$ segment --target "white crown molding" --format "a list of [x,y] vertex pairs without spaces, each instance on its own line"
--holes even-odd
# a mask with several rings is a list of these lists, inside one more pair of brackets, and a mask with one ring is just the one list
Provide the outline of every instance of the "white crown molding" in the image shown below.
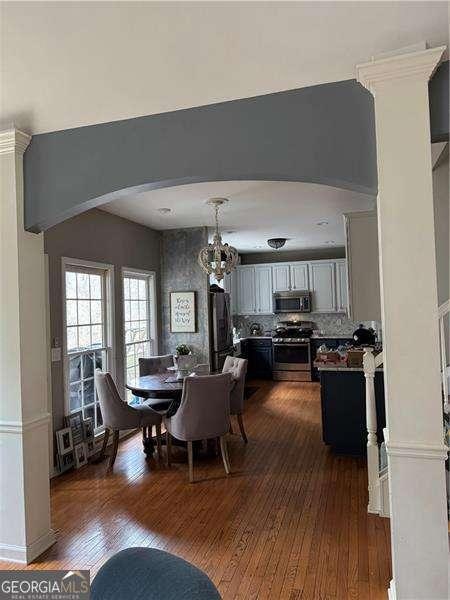
[[436,48],[401,54],[394,56],[364,63],[356,66],[357,80],[370,91],[374,92],[378,83],[390,80],[417,77],[423,77],[425,81],[430,78],[437,67],[446,49],[446,46],[441,46]]
[[43,413],[27,421],[12,421],[0,420],[0,433],[22,434],[31,430],[38,427],[46,425],[50,422],[51,417],[50,413]]
[[412,441],[408,442],[396,442],[386,441],[386,450],[388,457],[397,456],[395,457],[413,458],[426,459],[441,460],[445,461],[447,459],[448,447],[444,444],[440,445],[436,444],[424,444]]
[[16,153],[22,156],[29,144],[31,140],[31,136],[19,130],[15,129],[11,129],[9,130],[0,132],[0,154],[7,154]]

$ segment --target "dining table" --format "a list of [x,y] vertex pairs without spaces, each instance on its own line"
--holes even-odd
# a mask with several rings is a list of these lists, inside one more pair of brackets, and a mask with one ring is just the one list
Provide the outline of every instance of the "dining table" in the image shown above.
[[[178,379],[173,370],[169,369],[168,371],[144,376],[139,376],[127,382],[126,388],[130,390],[134,396],[142,398],[146,404],[155,410],[162,411],[168,416],[174,415],[180,404],[183,390],[183,379]],[[151,436],[151,431],[143,432],[143,441],[144,451],[147,456],[153,454],[156,444],[156,439]],[[176,445],[184,446],[186,444],[174,438],[171,441]],[[233,379],[232,386],[236,383]],[[165,441],[163,436],[162,444]]]

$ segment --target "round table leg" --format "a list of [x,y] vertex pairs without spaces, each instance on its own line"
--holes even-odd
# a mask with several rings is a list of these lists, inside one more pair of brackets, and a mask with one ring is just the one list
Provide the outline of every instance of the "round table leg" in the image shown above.
[[143,450],[147,457],[152,456],[155,450],[155,444],[153,439],[151,435],[152,431],[152,427],[151,426],[142,428],[143,434]]

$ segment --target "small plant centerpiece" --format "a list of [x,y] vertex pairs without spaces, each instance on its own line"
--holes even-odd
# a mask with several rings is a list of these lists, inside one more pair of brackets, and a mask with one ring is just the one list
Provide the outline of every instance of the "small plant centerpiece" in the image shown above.
[[178,373],[177,375],[180,379],[188,375],[190,370],[194,367],[194,362],[195,360],[191,350],[188,345],[184,344],[179,344],[176,348],[176,353],[174,357],[175,363],[177,367]]

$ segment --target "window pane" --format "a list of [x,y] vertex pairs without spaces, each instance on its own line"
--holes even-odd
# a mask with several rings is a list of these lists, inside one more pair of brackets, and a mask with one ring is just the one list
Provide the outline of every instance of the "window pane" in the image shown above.
[[136,300],[137,300],[139,296],[138,293],[138,280],[134,278],[133,278],[131,279],[130,280],[130,298]]
[[78,301],[78,323],[82,325],[91,323],[90,322],[90,302],[86,300],[81,300],[83,301]]
[[76,325],[77,323],[77,301],[75,300],[67,300],[66,305],[66,321],[67,325]]
[[95,380],[91,379],[83,382],[83,400],[84,406],[94,403],[94,381]]
[[103,421],[100,407],[97,403],[96,409],[97,421],[96,426],[97,428],[102,426],[103,425]]
[[93,300],[92,302],[91,300],[91,323],[102,323],[102,305],[101,301],[97,300]]
[[83,410],[83,419],[92,418],[94,419],[94,405],[90,405],[89,407],[84,406],[86,407]]
[[78,346],[77,327],[68,327],[67,330],[67,351],[71,351],[78,348]]
[[147,318],[147,302],[145,301],[140,301],[139,304],[139,319],[142,320],[146,320]]
[[101,299],[102,297],[101,280],[101,276],[99,275],[91,275],[89,276],[90,280],[90,295],[91,299]]
[[139,320],[139,302],[137,301],[131,301],[131,320]]
[[125,301],[124,304],[124,317],[125,321],[130,321],[131,319],[131,310],[130,303],[129,301]]
[[83,378],[85,379],[91,377],[93,377],[94,372],[94,368],[93,359],[94,358],[93,354],[86,354],[84,355],[83,356]]
[[87,348],[91,346],[90,326],[81,326],[83,327],[78,327],[79,343],[79,347],[82,348]]
[[77,356],[75,357],[70,359],[69,362],[69,382],[73,382],[78,381],[81,379],[81,356]]
[[95,353],[95,368],[102,369],[103,367],[103,353],[102,351],[98,351],[96,352]]
[[85,273],[77,273],[77,297],[83,299],[89,299],[89,275]]
[[146,281],[141,279],[138,283],[139,291],[139,299],[144,300],[147,298],[147,286]]
[[123,281],[124,291],[124,299],[129,299],[130,297],[130,282],[129,278],[125,277]]
[[67,271],[66,274],[66,298],[70,298],[75,299],[77,295],[76,290],[76,273]]
[[139,340],[141,340],[142,341],[147,339],[147,327],[146,322],[142,322],[140,323],[139,336],[138,334]]
[[92,338],[91,345],[94,346],[101,346],[103,345],[102,338],[102,326],[100,325],[96,325],[92,326]]
[[69,401],[70,411],[74,411],[80,408],[82,403],[81,390],[81,383],[71,384],[69,390]]

